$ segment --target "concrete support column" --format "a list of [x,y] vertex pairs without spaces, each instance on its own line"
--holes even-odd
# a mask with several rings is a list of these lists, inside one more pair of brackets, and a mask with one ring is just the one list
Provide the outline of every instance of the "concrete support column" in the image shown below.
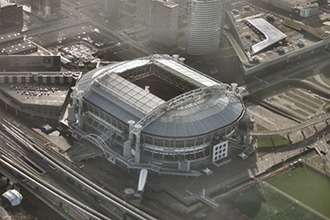
[[135,150],[135,163],[140,163],[141,159],[141,140],[140,131],[142,127],[138,124],[139,125],[135,125],[134,128],[138,131],[134,134],[136,135]]
[[131,142],[132,144],[133,142],[133,135],[132,131],[134,127],[135,121],[134,120],[130,120],[128,121],[129,127],[129,139]]
[[78,119],[77,117],[78,121],[78,125],[81,129],[83,125],[83,120],[82,111],[81,113],[83,106],[82,99],[79,95],[79,99],[77,100],[78,102]]
[[64,78],[65,77],[61,76],[59,78],[59,84],[64,84]]

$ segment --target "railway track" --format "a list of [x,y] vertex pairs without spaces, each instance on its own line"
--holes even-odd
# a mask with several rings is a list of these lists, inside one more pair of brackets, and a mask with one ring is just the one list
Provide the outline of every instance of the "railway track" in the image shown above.
[[[2,132],[9,135],[16,141],[19,146],[24,148],[29,151],[38,156],[49,164],[49,166],[53,167],[63,174],[72,182],[91,194],[96,197],[102,207],[103,206],[110,207],[109,210],[114,210],[118,211],[122,213],[122,215],[117,215],[111,216],[117,219],[127,218],[136,219],[151,219],[149,220],[157,219],[152,216],[136,207],[128,203],[124,200],[112,193],[104,189],[96,184],[92,181],[76,171],[68,164],[68,161],[64,162],[62,158],[50,149],[39,143],[32,137],[23,132],[10,122],[2,118],[0,121]],[[11,164],[11,168],[17,169],[23,174],[27,174],[20,170],[3,157],[1,157],[1,162],[9,166]],[[110,219],[105,216],[100,216],[99,220],[100,219]],[[8,155],[6,155],[7,160],[8,159]],[[97,216],[96,214],[93,215]]]
[[34,174],[29,170],[25,168],[21,165],[17,163],[17,160],[8,157],[4,155],[0,155],[0,164],[5,168],[10,170],[32,183],[37,187],[38,187],[43,190],[55,197],[66,203],[77,210],[78,210],[82,213],[83,213],[89,217],[89,219],[102,220],[108,220],[112,218],[110,218],[92,209],[86,205],[71,197],[62,192],[48,183],[40,179],[41,178],[36,178],[36,175]]

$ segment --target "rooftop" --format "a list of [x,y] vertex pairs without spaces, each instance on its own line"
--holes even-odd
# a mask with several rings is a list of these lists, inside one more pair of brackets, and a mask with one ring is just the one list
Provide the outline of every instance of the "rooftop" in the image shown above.
[[19,33],[6,33],[8,34],[4,34],[0,35],[0,44],[6,43],[11,41],[14,40],[22,39],[23,41],[23,36]]
[[8,85],[2,84],[0,89],[20,103],[28,105],[56,106],[63,106],[64,102],[69,90],[68,86],[43,85],[33,84],[24,84]]
[[248,22],[256,28],[265,36],[264,40],[252,45],[251,49],[253,54],[257,53],[274,44],[275,43],[280,41],[286,38],[286,35],[272,25],[264,19],[262,18],[257,18],[253,19],[247,19]]
[[15,5],[17,4],[6,1],[0,1],[0,8],[3,8],[9,6]]

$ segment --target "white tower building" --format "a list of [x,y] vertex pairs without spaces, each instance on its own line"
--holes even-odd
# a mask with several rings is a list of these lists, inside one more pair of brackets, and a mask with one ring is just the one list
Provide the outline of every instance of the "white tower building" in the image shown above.
[[176,3],[164,0],[152,0],[150,6],[150,19],[149,23],[150,27],[149,32],[149,39],[151,43],[160,45],[166,47],[166,48],[171,47],[175,47],[177,42],[178,28],[178,23],[179,7]]
[[190,0],[188,8],[188,23],[187,44],[186,53],[193,55],[207,55],[214,52],[218,50],[222,36],[223,32],[224,16],[224,12],[225,0]]

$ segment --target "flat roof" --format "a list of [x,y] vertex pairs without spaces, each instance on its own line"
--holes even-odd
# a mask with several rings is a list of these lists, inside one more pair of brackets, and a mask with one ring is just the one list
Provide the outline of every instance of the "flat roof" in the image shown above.
[[[2,50],[1,52],[6,54],[9,55],[17,54],[28,51],[34,49],[38,49],[38,47],[33,44],[25,42],[20,43],[16,44],[15,44],[2,48]],[[0,49],[1,51],[1,47]]]
[[285,39],[287,36],[282,32],[265,20],[266,19],[260,18],[256,18],[254,19],[248,19],[247,21],[256,28],[264,35],[266,39],[262,41],[251,46],[252,54],[253,54],[257,53],[270,46],[281,40]]
[[1,90],[10,96],[18,102],[22,104],[28,105],[49,106],[62,106],[64,103],[67,96],[69,92],[70,88],[69,86],[49,85],[21,84],[10,85],[5,84],[1,84]]
[[154,64],[168,71],[174,75],[200,88],[201,87],[208,87],[216,85],[219,85],[219,83],[203,75],[195,70],[193,70],[184,65],[170,59],[156,59],[156,63],[155,61]]
[[1,34],[0,37],[0,44],[3,44],[11,41],[21,39],[22,41],[24,36],[19,33],[8,33],[6,34]]

